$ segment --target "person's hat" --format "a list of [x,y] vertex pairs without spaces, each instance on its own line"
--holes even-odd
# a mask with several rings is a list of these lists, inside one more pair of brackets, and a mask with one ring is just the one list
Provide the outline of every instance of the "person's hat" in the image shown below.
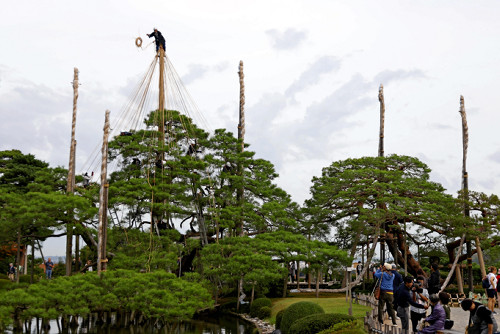
[[392,265],[388,263],[384,263],[384,267],[388,270],[391,270],[392,269]]
[[393,270],[397,269],[397,268],[396,264],[392,264],[392,268]]

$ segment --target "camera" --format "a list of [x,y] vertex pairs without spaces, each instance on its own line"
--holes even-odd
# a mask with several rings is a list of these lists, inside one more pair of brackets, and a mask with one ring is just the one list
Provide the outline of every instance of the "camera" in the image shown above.
[[423,293],[423,288],[421,283],[417,281],[414,281],[414,287],[416,292],[419,293]]

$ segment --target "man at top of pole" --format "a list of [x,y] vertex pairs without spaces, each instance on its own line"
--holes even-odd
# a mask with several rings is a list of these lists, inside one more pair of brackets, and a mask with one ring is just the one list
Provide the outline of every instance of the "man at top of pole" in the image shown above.
[[159,51],[159,47],[161,46],[165,52],[165,40],[163,36],[160,31],[158,31],[155,27],[154,30],[151,34],[147,34],[147,35],[149,38],[154,37],[155,39],[156,49],[157,53]]

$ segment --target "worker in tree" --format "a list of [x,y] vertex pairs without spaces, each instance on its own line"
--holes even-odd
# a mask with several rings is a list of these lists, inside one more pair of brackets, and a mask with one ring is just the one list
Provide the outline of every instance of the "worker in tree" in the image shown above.
[[165,40],[163,36],[160,31],[158,31],[155,27],[153,33],[146,35],[150,38],[153,37],[155,38],[156,50],[158,53],[160,45],[165,51]]

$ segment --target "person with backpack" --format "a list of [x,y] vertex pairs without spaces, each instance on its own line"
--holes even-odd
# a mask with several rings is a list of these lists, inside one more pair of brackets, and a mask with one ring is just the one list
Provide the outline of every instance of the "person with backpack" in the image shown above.
[[492,334],[496,332],[498,327],[496,321],[493,316],[493,312],[480,303],[467,298],[461,302],[461,306],[464,311],[469,311],[470,313],[469,324],[467,332],[469,334]]
[[492,265],[489,269],[490,273],[487,275],[487,286],[486,291],[488,298],[488,308],[494,313],[492,314],[497,314],[494,310],[496,293],[497,291],[497,277],[496,279],[497,268],[493,266]]

